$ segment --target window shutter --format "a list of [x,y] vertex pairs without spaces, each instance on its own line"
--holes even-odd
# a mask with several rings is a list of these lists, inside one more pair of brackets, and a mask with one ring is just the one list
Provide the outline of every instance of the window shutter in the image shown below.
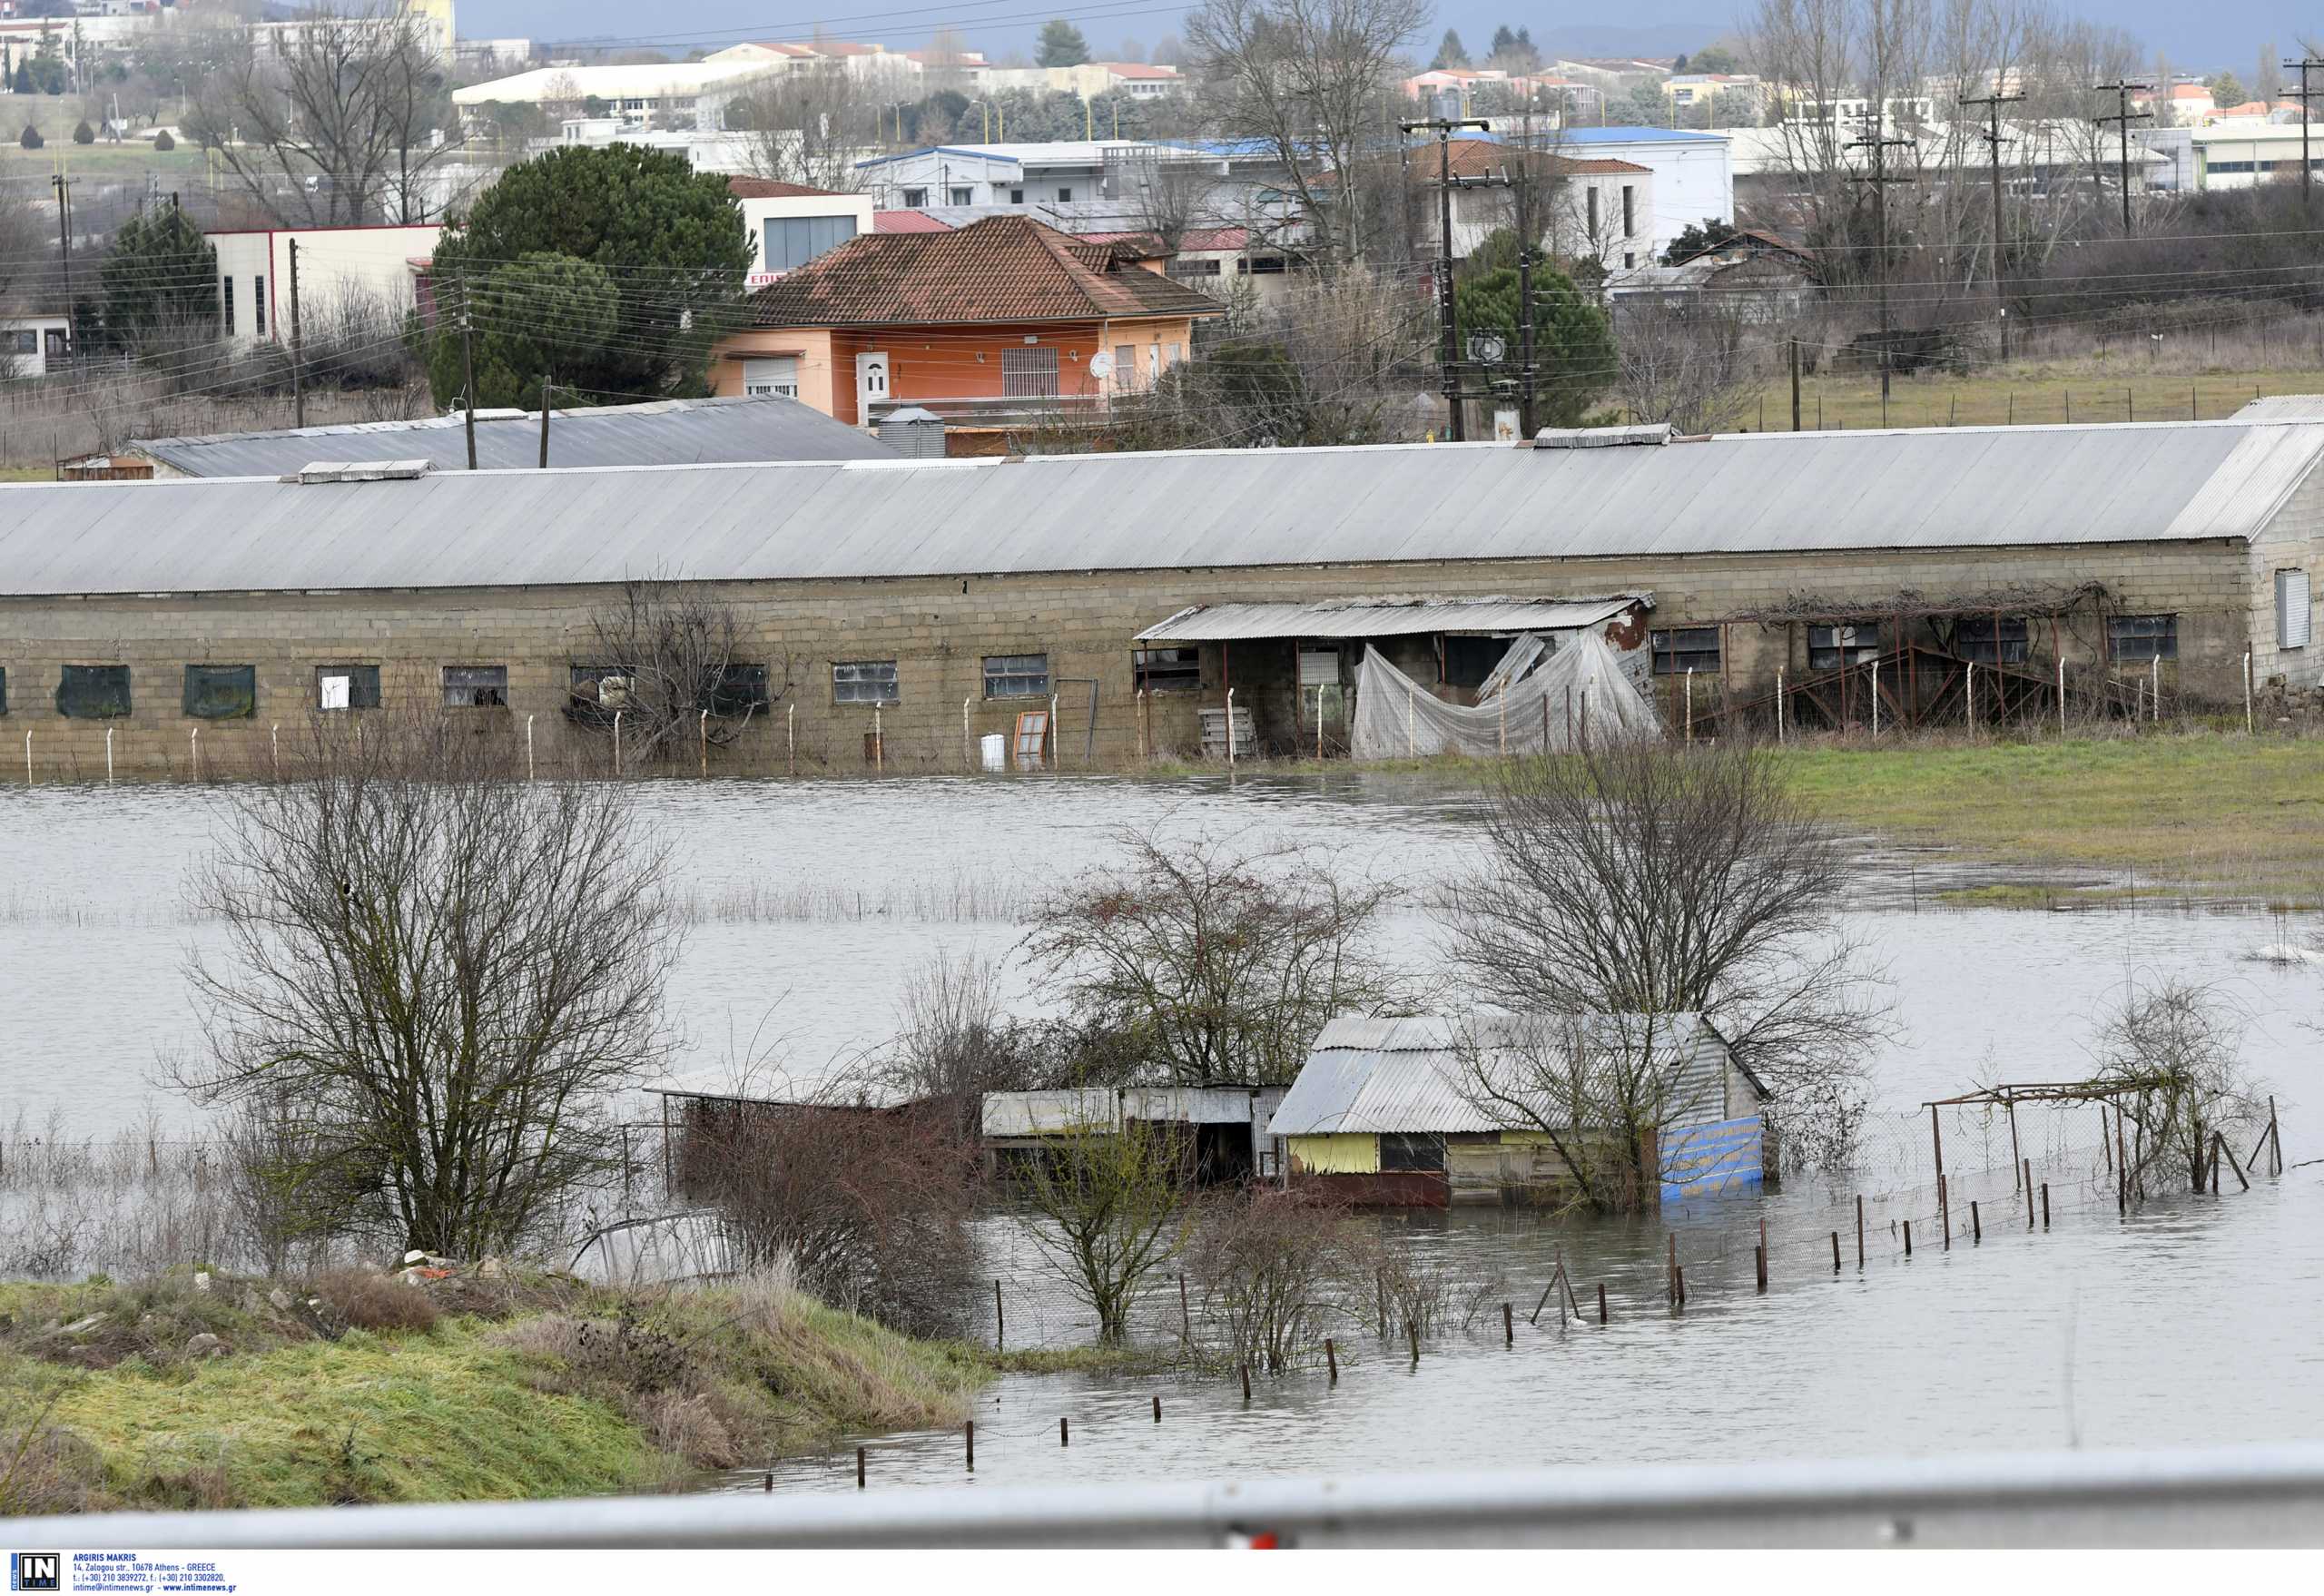
[[2303,569],[2280,571],[2276,573],[2277,624],[2278,645],[2283,648],[2305,647],[2309,642],[2311,618],[2309,573]]

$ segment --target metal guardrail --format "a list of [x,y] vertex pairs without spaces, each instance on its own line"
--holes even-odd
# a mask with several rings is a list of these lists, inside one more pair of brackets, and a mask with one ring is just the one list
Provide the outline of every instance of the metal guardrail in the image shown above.
[[2201,1451],[2032,1453],[1732,1465],[1629,1467],[1088,1486],[911,1490],[804,1497],[740,1494],[203,1513],[133,1513],[0,1522],[0,1542],[77,1550],[1092,1547],[1298,1546],[1823,1547],[1935,1546],[2034,1547],[2324,1546],[2324,1443],[2299,1443]]

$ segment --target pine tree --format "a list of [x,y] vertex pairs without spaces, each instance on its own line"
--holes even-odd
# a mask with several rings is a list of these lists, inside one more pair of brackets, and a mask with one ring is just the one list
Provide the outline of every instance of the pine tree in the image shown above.
[[1492,38],[1490,48],[1490,58],[1502,57],[1516,43],[1516,35],[1507,25],[1503,24],[1497,27]]
[[1043,67],[1066,67],[1086,64],[1089,59],[1089,50],[1086,39],[1078,28],[1063,17],[1045,23],[1039,36],[1037,64]]
[[[1537,265],[1532,273],[1534,356],[1541,373],[1536,391],[1536,421],[1541,426],[1566,427],[1581,424],[1597,396],[1613,386],[1616,374],[1616,348],[1607,314],[1555,266]],[[1512,268],[1496,266],[1455,287],[1458,312],[1462,332],[1502,336],[1513,361],[1519,349],[1519,273]]]
[[1447,27],[1432,64],[1432,70],[1458,69],[1468,69],[1472,64],[1456,29]]
[[44,142],[36,126],[28,122],[24,128],[19,139],[20,147],[28,151],[38,150],[44,146]]
[[101,271],[103,339],[116,346],[129,346],[153,333],[172,329],[192,329],[216,318],[216,251],[189,218],[172,207],[142,212],[119,227]]
[[72,135],[74,143],[82,145],[92,145],[95,141],[95,133],[85,118],[77,123]]

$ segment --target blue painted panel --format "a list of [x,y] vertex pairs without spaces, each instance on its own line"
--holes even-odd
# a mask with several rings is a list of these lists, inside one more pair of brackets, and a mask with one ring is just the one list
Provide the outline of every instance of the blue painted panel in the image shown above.
[[1754,1190],[1762,1184],[1762,1121],[1755,1117],[1665,1131],[1661,1140],[1661,1198],[1666,1203]]

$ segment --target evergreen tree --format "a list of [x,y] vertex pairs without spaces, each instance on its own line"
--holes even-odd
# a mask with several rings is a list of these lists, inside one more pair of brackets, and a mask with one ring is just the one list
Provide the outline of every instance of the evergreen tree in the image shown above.
[[95,141],[95,133],[90,123],[84,118],[78,123],[74,130],[72,136],[74,143],[81,145],[92,145]]
[[1471,67],[1472,64],[1456,29],[1447,27],[1435,55],[1431,64],[1432,70],[1463,69]]
[[[1612,387],[1617,378],[1615,344],[1607,314],[1555,266],[1537,265],[1532,272],[1534,358],[1541,373],[1536,390],[1536,425],[1569,428],[1581,423],[1597,396]],[[1455,286],[1456,304],[1462,335],[1496,333],[1504,340],[1512,362],[1519,352],[1519,273],[1512,267],[1495,267]]]
[[2250,97],[2241,83],[2231,71],[2222,71],[2211,79],[2208,84],[2216,105],[2223,109],[2244,103]]
[[[546,336],[555,330],[528,313],[489,330],[485,309],[495,273],[537,253],[566,256],[600,267],[618,295],[615,331],[595,352],[558,367],[557,379],[601,396],[681,397],[706,392],[710,346],[739,321],[743,280],[753,257],[741,215],[720,175],[694,171],[684,155],[617,143],[605,148],[558,150],[511,167],[477,201],[464,225],[447,232],[434,253],[438,342],[457,345],[460,300],[468,293],[478,330]],[[431,375],[440,368],[431,350]]]
[[28,151],[38,150],[44,146],[44,142],[36,126],[28,122],[20,134],[19,143],[22,148]]
[[1078,27],[1063,17],[1045,23],[1039,34],[1037,64],[1043,67],[1065,67],[1086,64],[1089,59],[1089,50],[1085,37]]
[[[601,359],[618,328],[622,300],[612,275],[596,264],[562,253],[533,252],[471,281],[478,284],[468,308],[473,323],[473,365],[478,408],[539,408],[543,377],[562,378]],[[438,405],[450,406],[461,397],[463,369],[462,341],[455,336],[438,338],[429,350],[428,371],[431,391]]]
[[174,150],[176,142],[167,128],[157,131],[152,145],[157,153],[168,153]]
[[1497,27],[1491,40],[1489,58],[1500,58],[1516,44],[1516,35],[1507,25],[1503,24]]
[[129,347],[164,330],[200,334],[217,316],[216,253],[192,220],[172,206],[142,211],[116,230],[112,247],[100,271],[103,340],[115,347]]

